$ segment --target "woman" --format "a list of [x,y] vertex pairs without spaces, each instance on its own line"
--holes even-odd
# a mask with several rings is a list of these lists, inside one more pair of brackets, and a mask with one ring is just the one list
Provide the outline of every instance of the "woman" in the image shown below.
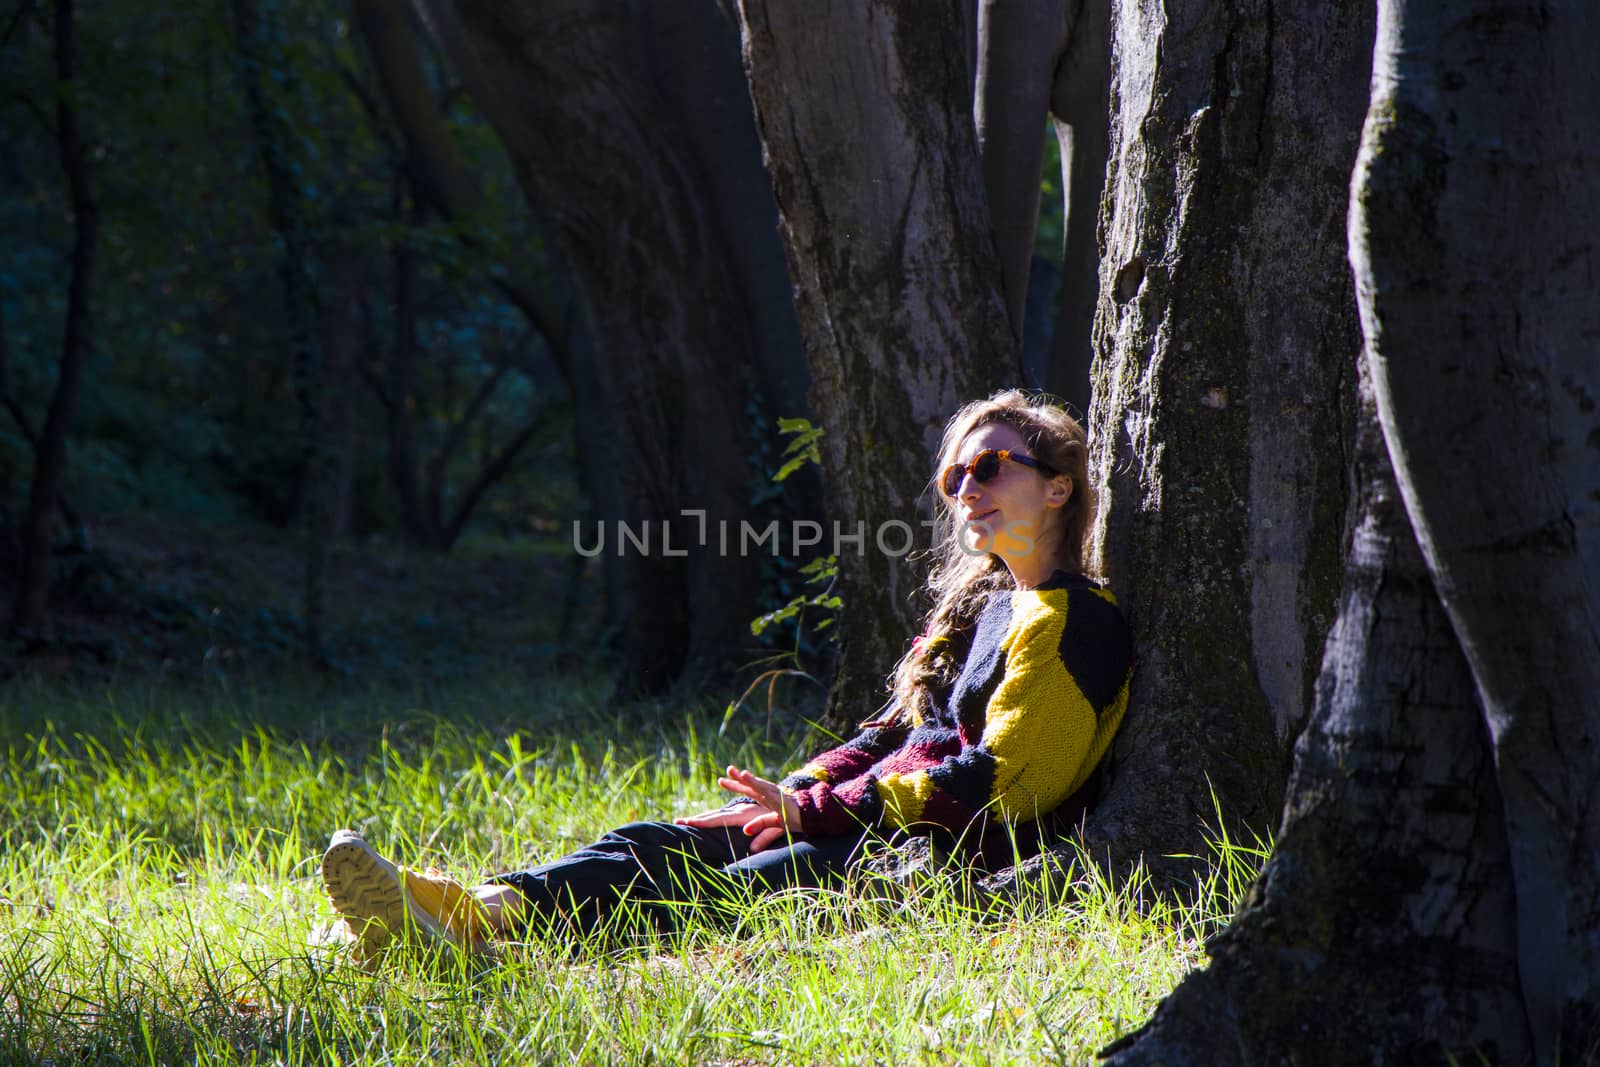
[[1110,594],[1085,575],[1084,540],[1096,506],[1086,475],[1085,432],[1067,412],[1015,390],[967,405],[949,423],[941,446],[937,485],[942,496],[941,553],[930,580],[936,603],[925,631],[897,666],[887,714],[778,783],[733,766],[718,783],[737,797],[723,808],[666,822],[633,823],[562,859],[469,888],[446,876],[397,868],[350,831],[337,832],[321,864],[325,887],[368,955],[382,948],[393,931],[474,947],[542,922],[584,930],[643,919],[665,929],[684,903],[740,888],[754,891],[829,884],[860,858],[864,841],[877,833],[934,833],[978,863],[993,865],[1036,851],[1043,833],[1077,823],[1088,800],[1088,783],[1125,711],[1132,656],[1130,634]]

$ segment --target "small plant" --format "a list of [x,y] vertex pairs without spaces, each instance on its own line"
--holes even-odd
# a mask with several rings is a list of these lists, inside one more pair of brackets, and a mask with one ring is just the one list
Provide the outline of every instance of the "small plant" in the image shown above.
[[779,432],[792,437],[784,451],[785,462],[773,476],[772,481],[780,483],[784,481],[808,462],[821,466],[819,443],[824,430],[803,417],[779,418]]
[[[771,736],[778,681],[788,677],[823,685],[814,672],[803,666],[803,655],[833,645],[837,639],[837,631],[831,629],[837,621],[843,600],[836,592],[839,565],[835,554],[805,562],[796,572],[806,587],[820,591],[803,591],[791,597],[786,603],[751,620],[750,629],[753,636],[762,637],[775,625],[794,622],[794,639],[790,646],[752,665],[763,668],[737,698],[727,705],[719,733],[723,732],[751,695],[765,683],[767,696],[766,736]],[[820,446],[823,428],[802,417],[778,419],[779,433],[789,437],[779,469],[769,477],[763,499],[769,499],[775,488],[808,463],[821,465]],[[809,628],[807,610],[812,609],[811,620]]]

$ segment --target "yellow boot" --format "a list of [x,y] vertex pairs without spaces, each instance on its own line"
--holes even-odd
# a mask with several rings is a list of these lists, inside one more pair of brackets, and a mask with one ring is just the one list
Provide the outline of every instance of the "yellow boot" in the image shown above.
[[335,908],[358,939],[358,954],[369,960],[375,958],[395,935],[405,937],[420,945],[447,944],[474,951],[489,951],[495,929],[482,902],[457,880],[430,867],[427,871],[408,870],[389,862],[352,830],[336,831],[320,865],[323,883]]

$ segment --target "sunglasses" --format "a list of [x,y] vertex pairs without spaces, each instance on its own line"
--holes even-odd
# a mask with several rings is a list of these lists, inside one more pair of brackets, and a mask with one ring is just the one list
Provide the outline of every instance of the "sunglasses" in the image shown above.
[[939,485],[944,494],[951,499],[957,498],[962,483],[966,474],[970,473],[979,484],[986,484],[998,474],[1001,462],[1007,460],[1036,469],[1048,478],[1058,473],[1051,467],[1029,456],[1008,450],[985,449],[977,454],[968,464],[955,463],[945,469],[940,478]]

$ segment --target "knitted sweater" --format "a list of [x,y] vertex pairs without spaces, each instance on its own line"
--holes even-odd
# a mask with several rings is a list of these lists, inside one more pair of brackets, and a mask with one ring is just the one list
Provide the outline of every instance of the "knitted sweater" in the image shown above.
[[981,835],[992,813],[1015,825],[1051,812],[1087,782],[1119,724],[1126,706],[1132,663],[1131,634],[1111,594],[1087,578],[1060,571],[1034,589],[992,593],[973,630],[971,647],[946,700],[935,699],[925,722],[867,729],[841,746],[819,754],[780,784],[798,800],[803,833],[837,834],[884,827],[941,828],[960,834],[978,822]]

